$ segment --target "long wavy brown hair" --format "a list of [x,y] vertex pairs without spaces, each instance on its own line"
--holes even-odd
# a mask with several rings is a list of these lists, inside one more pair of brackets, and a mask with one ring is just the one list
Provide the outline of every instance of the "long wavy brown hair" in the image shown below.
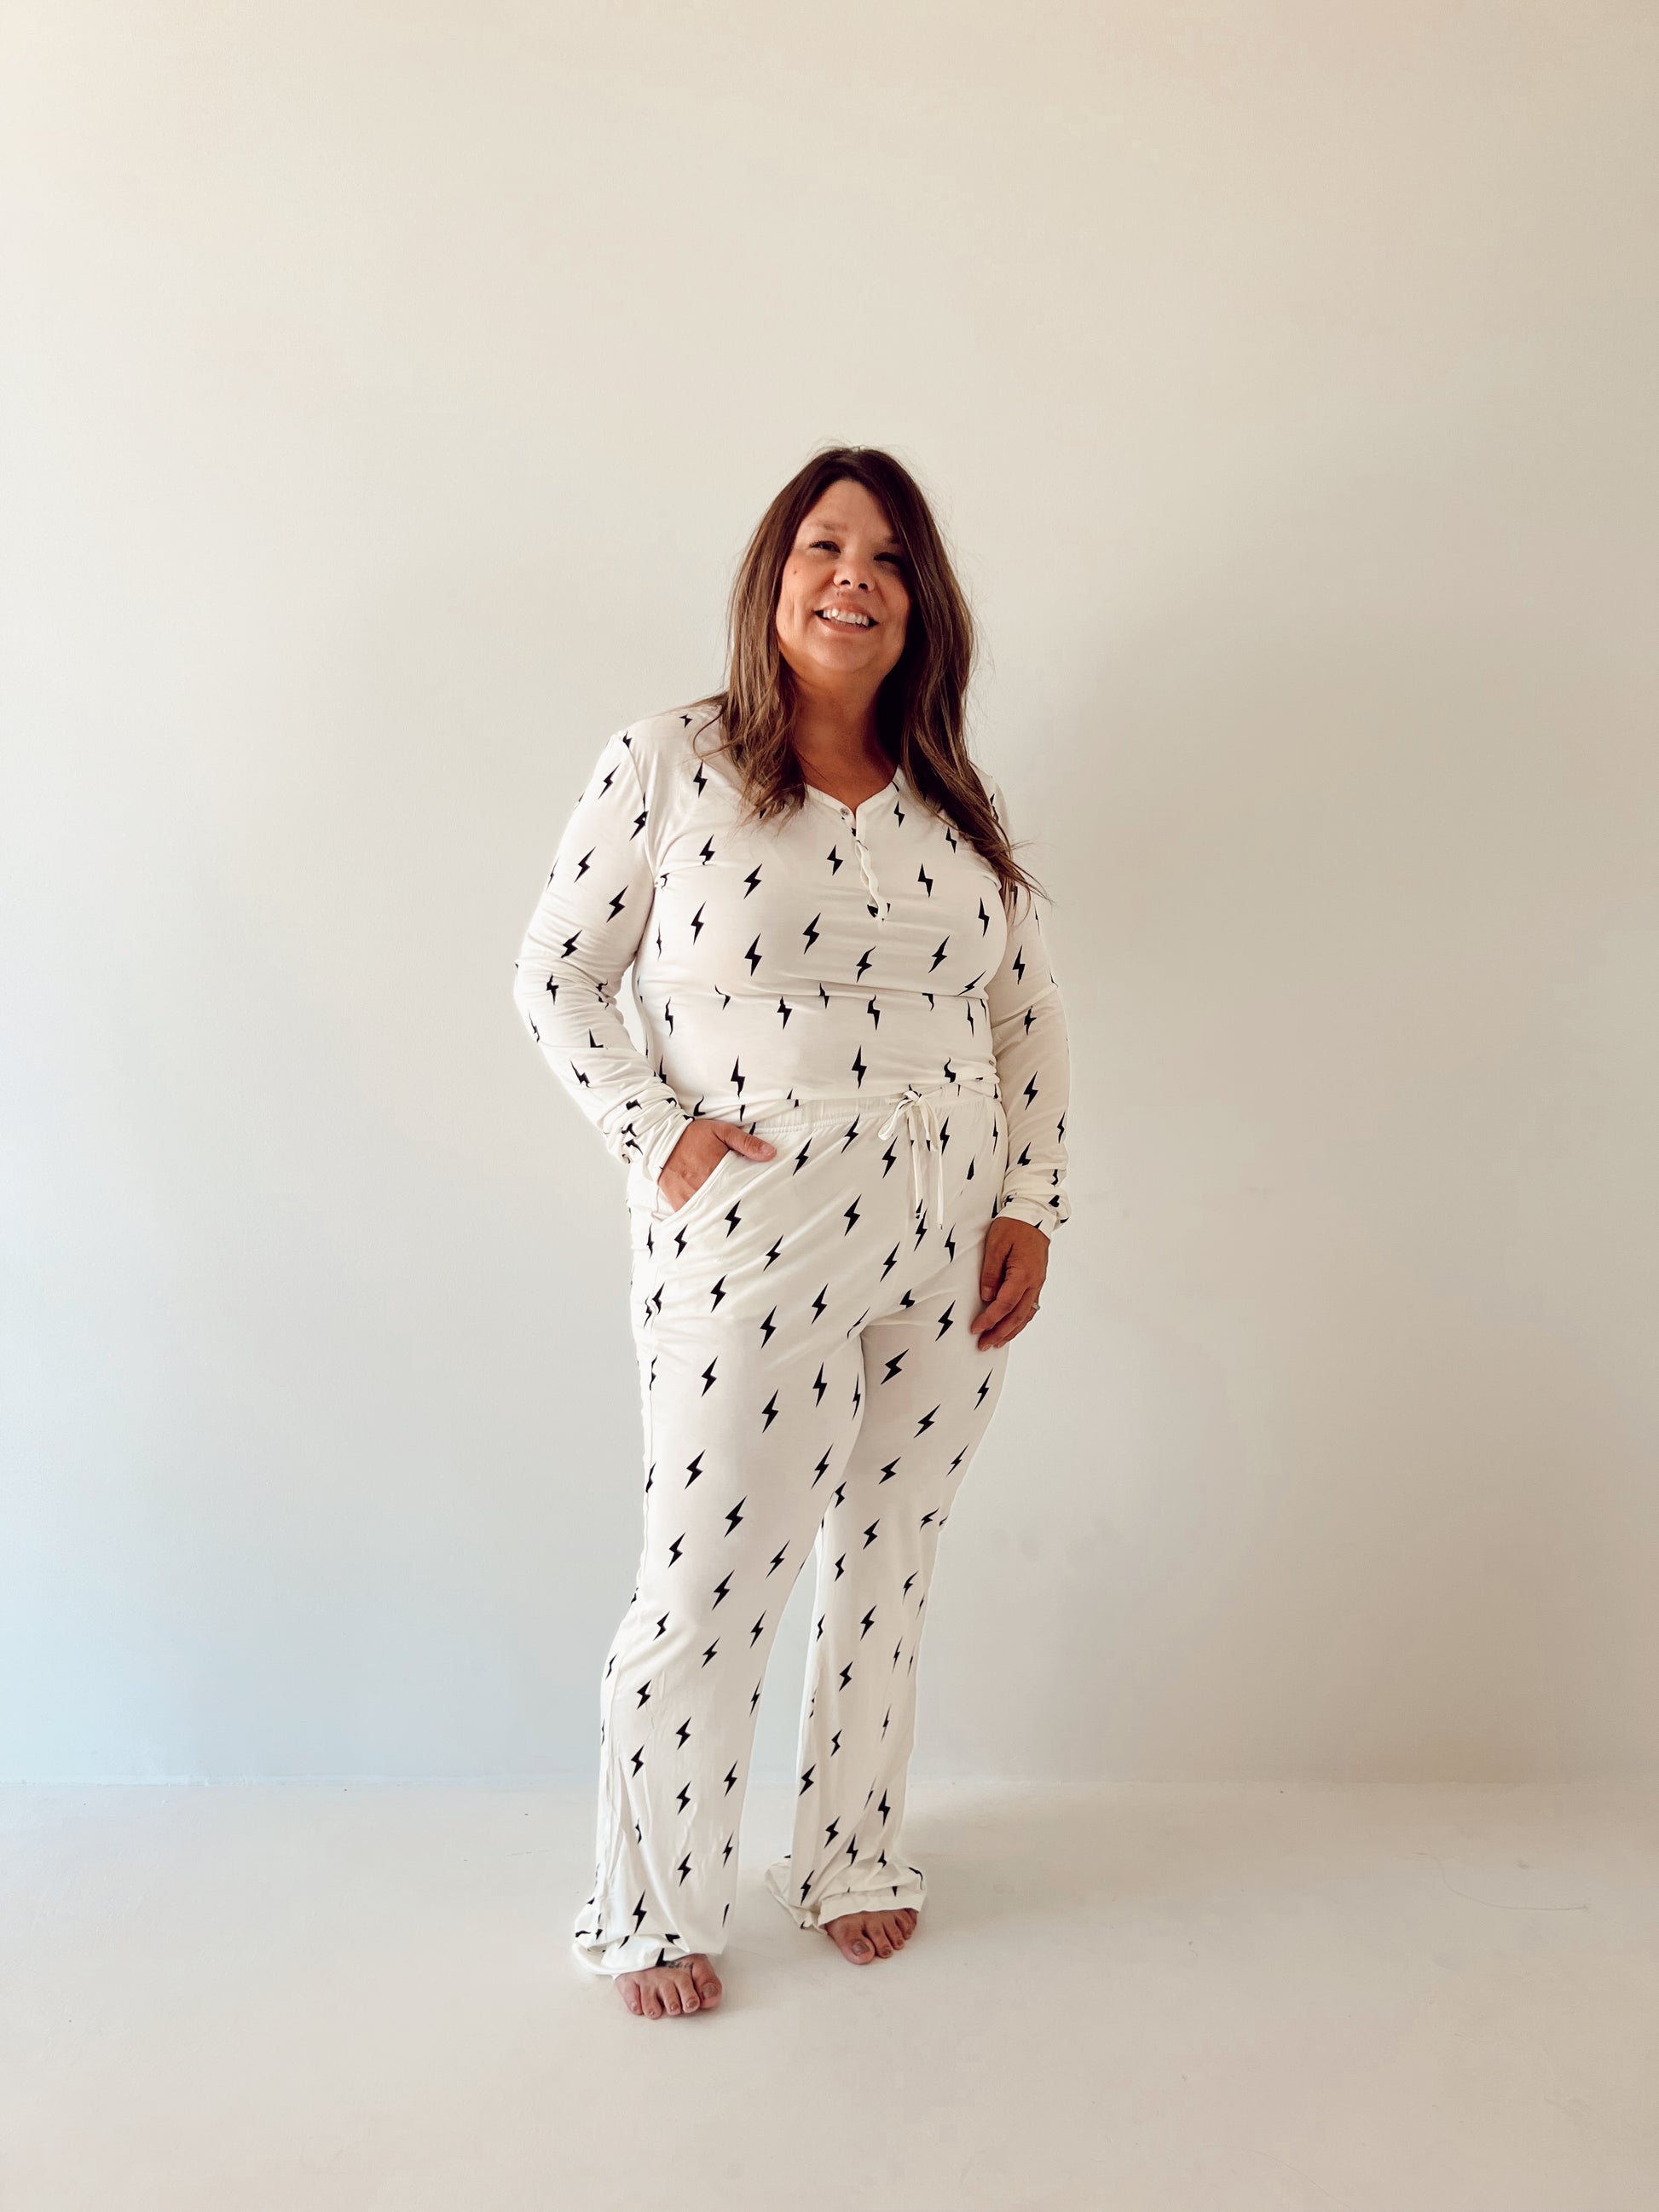
[[1017,861],[966,747],[964,708],[977,646],[972,615],[927,498],[908,469],[881,448],[836,445],[823,448],[777,493],[754,530],[734,579],[727,613],[726,688],[691,703],[711,712],[696,737],[719,720],[724,737],[712,750],[727,754],[738,775],[745,813],[763,821],[804,805],[806,787],[793,740],[795,710],[794,677],[781,650],[775,619],[783,574],[802,520],[832,484],[848,479],[863,485],[879,505],[902,553],[910,607],[902,653],[876,695],[878,739],[926,802],[944,812],[995,872],[1011,919],[1020,895],[1048,896],[1041,883]]

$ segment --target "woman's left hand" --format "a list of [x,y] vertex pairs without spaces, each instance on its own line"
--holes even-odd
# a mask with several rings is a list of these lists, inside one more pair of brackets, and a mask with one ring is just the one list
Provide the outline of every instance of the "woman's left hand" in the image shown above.
[[1024,1222],[1000,1215],[989,1224],[983,1249],[979,1289],[983,1306],[970,1325],[981,1351],[1004,1346],[1020,1333],[1036,1313],[1048,1262],[1048,1238],[1043,1231]]

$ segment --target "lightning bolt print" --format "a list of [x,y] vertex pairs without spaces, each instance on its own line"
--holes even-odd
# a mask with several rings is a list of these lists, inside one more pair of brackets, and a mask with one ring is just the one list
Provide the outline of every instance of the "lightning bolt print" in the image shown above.
[[[906,1791],[926,1607],[948,1522],[998,1405],[1010,1357],[1039,1358],[1047,1253],[1070,1212],[1066,1178],[1069,1069],[1064,1013],[1038,899],[1017,864],[1001,785],[962,757],[946,781],[908,736],[884,780],[879,769],[750,793],[715,700],[636,720],[604,743],[558,836],[512,973],[513,996],[530,1042],[617,1162],[629,1276],[625,1314],[638,1358],[640,1429],[608,1419],[563,1448],[586,1480],[562,1491],[578,1554],[603,1574],[598,1486],[626,1480],[627,1451],[640,1449],[642,1540],[632,1589],[600,1665],[599,1820],[592,1887],[569,1924],[578,1958],[605,1976],[723,1951],[735,1897],[750,1747],[773,1633],[803,1572],[816,1583],[799,1712],[797,1799],[787,1848],[763,1869],[767,1890],[799,1927],[924,1905],[927,1879],[904,1850]],[[988,1279],[1010,1291],[1018,1327],[1000,1344],[975,1334]],[[597,1307],[607,1277],[574,1237],[568,1249]],[[555,1402],[568,1346],[555,1339]]]

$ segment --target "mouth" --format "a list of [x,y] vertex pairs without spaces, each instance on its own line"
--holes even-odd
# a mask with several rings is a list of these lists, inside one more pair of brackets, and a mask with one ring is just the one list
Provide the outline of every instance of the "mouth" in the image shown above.
[[868,630],[877,626],[872,618],[850,609],[822,608],[815,611],[815,617],[837,630]]

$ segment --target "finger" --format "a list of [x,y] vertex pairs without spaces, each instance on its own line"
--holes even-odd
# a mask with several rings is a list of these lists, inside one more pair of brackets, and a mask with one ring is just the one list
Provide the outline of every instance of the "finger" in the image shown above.
[[[1022,1297],[1038,1295],[1040,1287],[1029,1267],[1014,1255],[1010,1257],[991,1289],[991,1295],[986,1301],[986,1306],[1000,1313],[1012,1310]],[[976,1328],[986,1325],[982,1316],[975,1319],[974,1325]]]
[[721,1121],[712,1125],[729,1148],[751,1158],[766,1159],[775,1156],[776,1148],[769,1141],[738,1125]]
[[1038,1297],[1038,1287],[1012,1270],[993,1306],[974,1321],[973,1328],[975,1334],[987,1333],[1000,1328],[1021,1313],[1034,1309]]
[[994,1232],[988,1237],[981,1263],[979,1291],[982,1305],[988,1305],[995,1297],[1004,1280],[1008,1261],[1006,1239],[993,1241]]
[[971,1324],[972,1333],[984,1343],[984,1333],[994,1329],[1013,1315],[1018,1310],[1023,1297],[1028,1295],[1015,1280],[1006,1281],[993,1304],[975,1316]]
[[1036,1294],[1029,1294],[1020,1303],[1014,1314],[995,1327],[979,1341],[981,1350],[996,1348],[1009,1342],[1023,1330],[1036,1310]]

